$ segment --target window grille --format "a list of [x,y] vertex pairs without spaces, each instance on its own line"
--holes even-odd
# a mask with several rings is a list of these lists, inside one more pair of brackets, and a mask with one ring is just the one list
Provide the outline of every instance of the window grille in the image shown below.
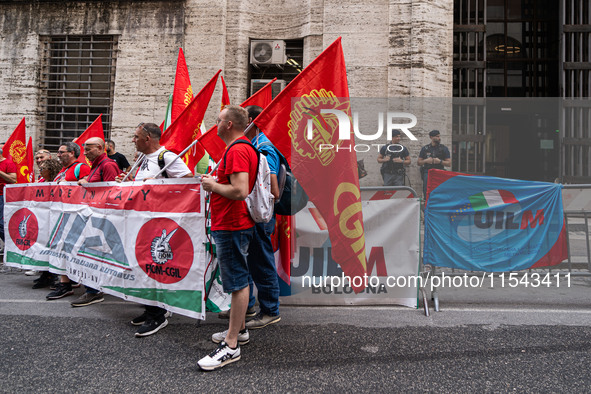
[[101,114],[106,139],[110,134],[116,63],[117,37],[110,35],[69,36],[47,36],[41,37],[43,60],[40,78],[41,86],[41,112],[44,117],[44,128],[42,128],[40,146],[55,152],[63,142],[74,140]]

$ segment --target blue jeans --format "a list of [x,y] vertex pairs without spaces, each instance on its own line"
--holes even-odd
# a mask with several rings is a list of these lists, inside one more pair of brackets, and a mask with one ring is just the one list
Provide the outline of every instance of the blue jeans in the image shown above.
[[216,252],[221,271],[222,284],[224,292],[231,293],[240,290],[249,286],[249,272],[247,262],[247,257],[249,250],[249,246],[253,238],[255,226],[248,229],[235,231],[223,230],[211,231],[216,245]]
[[250,287],[249,308],[253,307],[256,301],[253,292],[253,281],[257,288],[258,294],[258,298],[261,312],[266,315],[275,316],[279,314],[279,286],[275,263],[275,259],[270,235],[275,231],[275,216],[267,223],[257,223],[255,226],[255,235],[249,249],[247,260],[250,273],[249,281]]

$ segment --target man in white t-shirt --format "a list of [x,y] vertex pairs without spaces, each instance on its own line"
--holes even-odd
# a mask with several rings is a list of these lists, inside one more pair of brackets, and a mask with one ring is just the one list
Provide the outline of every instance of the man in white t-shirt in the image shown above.
[[[137,151],[145,155],[135,176],[135,181],[150,179],[154,179],[161,169],[172,161],[172,164],[157,178],[175,178],[192,177],[193,175],[190,170],[180,158],[175,160],[176,154],[167,150],[160,144],[161,130],[155,123],[140,123],[135,130],[133,138]],[[142,337],[151,335],[157,332],[168,324],[166,317],[167,311],[163,308],[147,305],[143,314],[133,319],[131,324],[140,326],[135,334],[136,337]]]

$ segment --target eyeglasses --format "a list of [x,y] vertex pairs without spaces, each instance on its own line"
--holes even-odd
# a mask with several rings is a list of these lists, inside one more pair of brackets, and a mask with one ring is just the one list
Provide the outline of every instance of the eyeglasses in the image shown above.
[[145,132],[148,134],[149,134],[148,130],[144,127],[144,124],[146,123],[142,122],[141,123],[140,122],[136,128],[137,130],[137,128],[141,128]]
[[68,151],[59,151],[58,149],[57,154],[60,155],[67,153],[71,153]]

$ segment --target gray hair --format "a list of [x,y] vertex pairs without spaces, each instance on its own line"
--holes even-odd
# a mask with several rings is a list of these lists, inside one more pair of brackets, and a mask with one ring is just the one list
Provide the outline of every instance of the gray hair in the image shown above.
[[80,155],[80,148],[76,143],[68,141],[69,142],[66,142],[62,143],[62,146],[65,146],[68,152],[73,152],[75,157],[78,158]]

